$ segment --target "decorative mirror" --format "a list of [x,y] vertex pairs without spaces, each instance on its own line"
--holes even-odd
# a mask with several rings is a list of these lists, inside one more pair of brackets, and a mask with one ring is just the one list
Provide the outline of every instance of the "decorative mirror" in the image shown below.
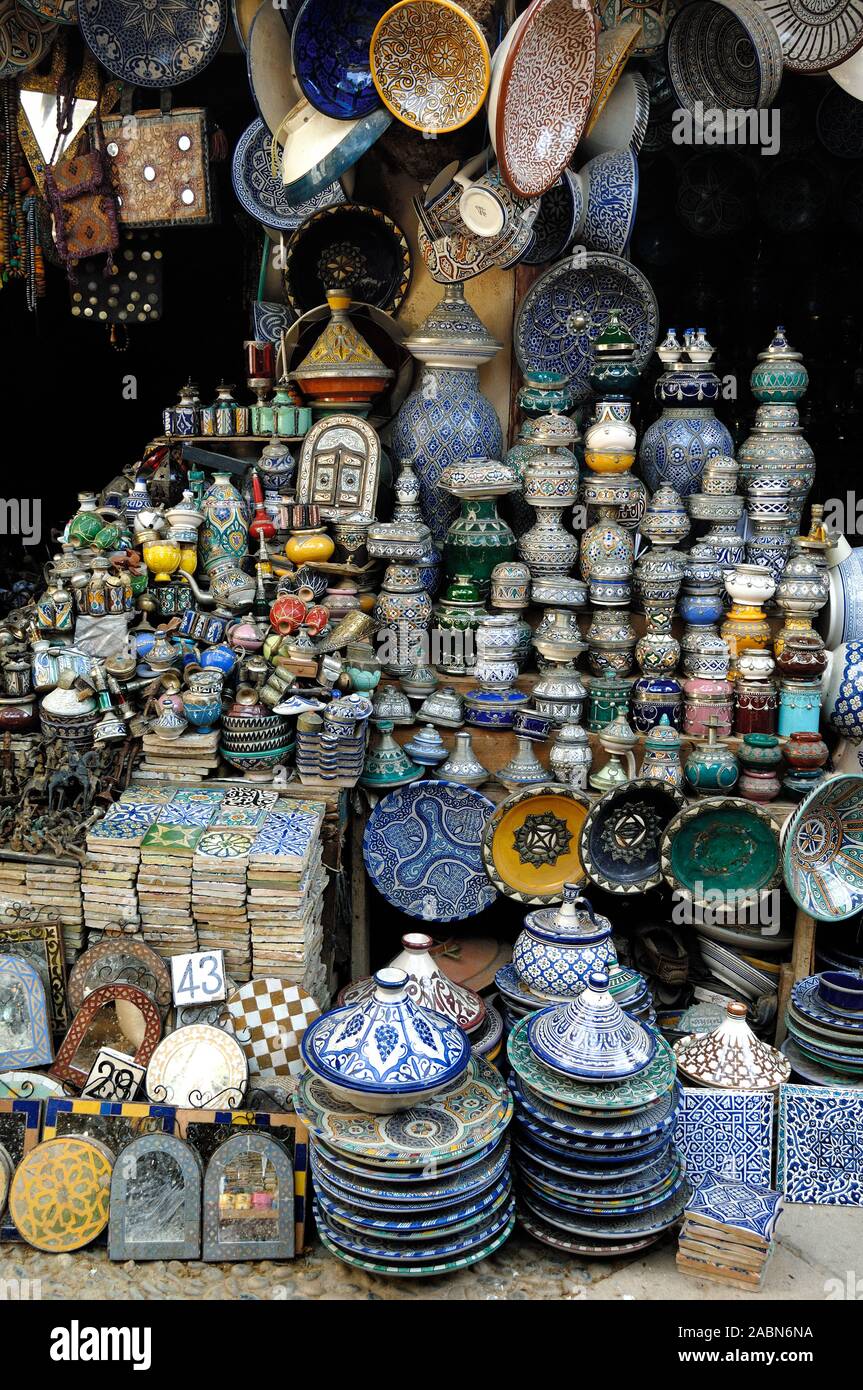
[[117,1156],[131,1142],[145,1134],[174,1131],[175,1109],[169,1106],[155,1106],[137,1102],[123,1103],[64,1098],[46,1101],[43,1138],[73,1136],[94,1138],[103,1143]]
[[36,968],[28,961],[16,955],[0,955],[0,1070],[45,1066],[51,1063],[54,1055],[45,989]]
[[70,971],[68,985],[69,1006],[75,1012],[80,1009],[85,999],[96,989],[109,984],[121,983],[131,985],[147,994],[164,1014],[171,1003],[171,974],[164,961],[145,943],[120,936],[109,936],[85,951]]
[[137,1139],[122,1150],[112,1176],[108,1243],[109,1257],[113,1260],[199,1259],[201,1250],[201,1195],[203,1168],[199,1158],[182,1140],[170,1134],[148,1134]]
[[101,986],[86,997],[57,1053],[52,1073],[60,1080],[68,1080],[80,1088],[84,1085],[101,1049],[107,1047],[130,1056],[137,1065],[147,1065],[161,1036],[162,1024],[160,1012],[149,996],[136,987],[123,984]]
[[245,1130],[228,1139],[216,1151],[207,1168],[204,1184],[204,1214],[203,1259],[207,1261],[274,1259],[291,1259],[295,1255],[293,1166],[284,1148],[272,1138],[258,1131]]
[[21,956],[32,964],[39,974],[45,990],[54,1031],[64,1033],[69,1024],[65,962],[61,927],[59,922],[50,920],[31,922],[11,919],[8,910],[0,921],[0,953]]
[[192,1024],[175,1031],[162,1041],[151,1058],[146,1077],[146,1093],[152,1102],[196,1109],[217,1105],[232,1110],[242,1104],[248,1078],[248,1069],[245,1054],[236,1039],[220,1029],[206,1024]]
[[381,450],[377,432],[357,415],[327,415],[314,424],[305,436],[301,451],[296,486],[296,501],[318,505],[323,519],[344,521],[357,512],[373,518],[378,488]]

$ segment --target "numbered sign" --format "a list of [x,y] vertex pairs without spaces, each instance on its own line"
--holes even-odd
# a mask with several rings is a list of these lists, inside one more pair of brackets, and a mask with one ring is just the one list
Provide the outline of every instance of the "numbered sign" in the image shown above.
[[205,951],[176,956],[171,959],[173,998],[175,1006],[204,1004],[225,999],[227,994],[224,965],[223,950]]
[[134,1061],[132,1057],[104,1046],[99,1051],[81,1093],[82,1099],[116,1102],[128,1102],[134,1100],[144,1076],[145,1068]]

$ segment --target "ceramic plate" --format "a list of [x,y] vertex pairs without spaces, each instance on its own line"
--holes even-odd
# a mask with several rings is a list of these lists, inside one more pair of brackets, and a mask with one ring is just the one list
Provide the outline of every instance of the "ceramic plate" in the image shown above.
[[565,1163],[571,1160],[581,1166],[592,1169],[599,1175],[613,1171],[619,1163],[646,1162],[660,1153],[668,1144],[668,1134],[646,1140],[630,1141],[610,1144],[595,1140],[575,1140],[552,1130],[532,1119],[526,1112],[517,1114],[514,1124],[519,1142],[537,1157],[552,1158]]
[[248,81],[257,110],[272,135],[277,137],[283,120],[300,99],[301,93],[293,68],[290,30],[285,12],[272,4],[263,4],[252,19],[248,37],[246,58]]
[[659,848],[662,835],[669,822],[686,804],[683,795],[674,788],[652,779],[638,778],[610,791],[593,804],[581,832],[580,853],[588,878],[601,889],[616,894],[638,894],[658,885],[662,879]]
[[579,1239],[557,1229],[549,1219],[544,1218],[523,1204],[517,1207],[518,1223],[534,1238],[556,1250],[586,1258],[623,1258],[650,1248],[657,1242],[661,1233],[631,1241],[591,1241],[586,1238]]
[[345,196],[340,184],[336,182],[324,188],[306,203],[294,203],[288,198],[282,182],[272,175],[270,157],[272,139],[264,122],[259,119],[251,124],[240,138],[234,152],[232,163],[232,180],[235,193],[244,210],[259,222],[282,231],[293,231],[314,213],[332,204],[344,202]]
[[532,1089],[547,1099],[577,1111],[626,1112],[642,1108],[664,1096],[675,1085],[676,1063],[671,1049],[661,1037],[657,1036],[657,1050],[649,1066],[635,1076],[616,1083],[583,1083],[559,1075],[539,1062],[530,1049],[526,1034],[528,1019],[518,1022],[508,1038],[507,1051],[511,1064],[521,1079]]
[[543,1180],[542,1176],[536,1176],[540,1171],[528,1160],[522,1158],[519,1169],[522,1181],[522,1190],[548,1201],[573,1214],[597,1215],[612,1218],[651,1210],[672,1199],[685,1181],[680,1163],[674,1164],[663,1179],[651,1189],[641,1193],[619,1198],[597,1198],[589,1194],[584,1198],[570,1185],[557,1186]]
[[533,1162],[552,1175],[560,1175],[602,1188],[607,1184],[636,1177],[671,1154],[671,1141],[664,1137],[658,1145],[653,1144],[643,1152],[616,1156],[612,1161],[595,1162],[579,1151],[562,1150],[545,1147],[531,1130],[523,1129],[516,1132],[516,1148],[526,1153]]
[[839,775],[820,783],[793,814],[784,833],[784,871],[786,885],[796,905],[818,920],[836,922],[845,920],[863,908],[863,775]]
[[395,1168],[425,1167],[435,1160],[450,1162],[466,1156],[498,1139],[513,1115],[513,1100],[500,1074],[487,1061],[473,1058],[465,1077],[458,1085],[422,1105],[387,1115],[378,1115],[346,1109],[321,1081],[308,1072],[301,1077],[294,1107],[313,1134],[341,1153],[362,1156]]
[[699,934],[699,946],[703,959],[715,977],[743,992],[748,997],[754,999],[763,994],[776,993],[777,982],[767,974],[749,965],[738,953],[729,951],[720,945]]
[[795,1074],[817,1086],[834,1087],[838,1084],[855,1089],[863,1089],[863,1076],[857,1079],[844,1074],[838,1074],[836,1070],[811,1059],[802,1052],[793,1039],[788,1038],[781,1045],[780,1050],[789,1062]]
[[581,188],[571,169],[565,169],[559,180],[542,195],[539,204],[539,212],[533,224],[534,239],[528,251],[519,258],[523,264],[542,265],[556,260],[567,252],[580,228],[584,211],[584,202]]
[[501,170],[511,189],[525,197],[537,197],[551,188],[568,165],[582,133],[592,98],[597,46],[594,18],[589,0],[532,0],[504,57],[495,111],[495,146]]
[[454,1162],[437,1159],[432,1160],[431,1164],[422,1166],[428,1171],[418,1172],[413,1167],[393,1168],[387,1160],[380,1164],[370,1158],[349,1158],[320,1139],[314,1139],[314,1147],[340,1175],[364,1181],[373,1180],[389,1184],[397,1184],[406,1191],[429,1176],[429,1171],[440,1176],[452,1176],[453,1170],[461,1173],[495,1157],[507,1141],[498,1134],[492,1140],[469,1155]]
[[304,94],[316,109],[336,119],[354,119],[368,114],[379,105],[379,98],[371,76],[370,45],[374,28],[388,6],[384,0],[305,0],[294,24],[292,40],[293,59],[298,81]]
[[678,8],[682,0],[653,0],[652,4],[633,3],[629,0],[598,0],[596,10],[604,31],[613,30],[620,24],[634,22],[640,26],[640,32],[632,45],[631,52],[633,57],[646,57],[659,53],[663,45],[668,21]]
[[587,157],[629,147],[638,155],[644,143],[650,119],[650,89],[646,80],[640,72],[627,72],[616,85],[600,116],[595,122],[590,136],[583,138],[580,147],[580,154]]
[[450,0],[399,0],[379,21],[372,36],[370,54],[372,76],[379,95],[386,107],[405,125],[431,135],[441,135],[460,128],[476,115],[485,99],[490,77],[490,57],[486,39],[473,18]]
[[637,1140],[662,1135],[675,1124],[675,1113],[680,1101],[679,1088],[675,1087],[639,1113],[622,1116],[579,1118],[568,1115],[531,1090],[517,1075],[510,1075],[509,1084],[517,1101],[531,1117],[566,1136],[587,1140]]
[[499,1010],[490,1003],[485,1003],[485,1018],[469,1035],[472,1049],[474,1056],[489,1056],[501,1042],[503,1030],[503,1020]]
[[393,116],[387,111],[379,109],[353,121],[336,120],[317,111],[305,98],[297,103],[283,124],[280,134],[282,146],[281,175],[287,197],[295,204],[309,199],[341,177],[359,160],[391,124]]
[[319,1196],[316,1205],[316,1217],[323,1215],[323,1223],[334,1242],[343,1250],[368,1259],[379,1259],[411,1265],[435,1260],[452,1258],[473,1250],[501,1232],[511,1222],[514,1211],[514,1202],[508,1193],[507,1199],[484,1220],[460,1233],[451,1234],[449,1238],[427,1241],[420,1245],[345,1232],[330,1220]]
[[863,1014],[852,1014],[835,1012],[821,1000],[818,990],[819,978],[817,975],[800,980],[793,985],[791,997],[799,1012],[813,1021],[832,1028],[841,1033],[863,1034]]
[[637,157],[631,147],[621,150],[599,154],[582,167],[578,176],[585,196],[586,210],[579,238],[591,250],[624,256],[627,252],[637,211],[639,182]]
[[783,70],[783,53],[776,27],[756,0],[691,0],[674,15],[668,27],[665,51],[666,68],[679,105],[694,113],[715,108],[741,112],[770,105],[778,90]]
[[629,57],[640,41],[643,30],[641,18],[642,10],[639,6],[633,16],[609,29],[603,31],[598,38],[593,92],[590,107],[585,125],[585,135],[590,135],[606,106],[622,75]]
[[238,42],[243,50],[247,49],[248,37],[252,23],[258,11],[266,0],[231,0],[231,12],[234,29]]
[[659,1233],[675,1224],[682,1214],[692,1195],[692,1187],[685,1181],[674,1195],[658,1207],[646,1212],[611,1216],[591,1216],[563,1210],[547,1200],[538,1198],[532,1194],[524,1194],[524,1203],[539,1216],[572,1234],[589,1236],[599,1240],[627,1237],[636,1238]]
[[658,310],[653,290],[643,273],[624,259],[595,251],[576,254],[551,267],[529,290],[519,308],[514,325],[514,350],[523,375],[545,371],[558,372],[569,378],[581,402],[590,394],[588,377],[594,363],[594,343],[614,310],[638,343],[634,363],[639,372],[647,365],[656,344],[658,333]]
[[157,5],[130,4],[123,0],[79,0],[78,15],[82,36],[99,63],[114,76],[134,87],[163,88],[177,86],[197,76],[214,58],[223,40],[227,21],[227,0],[175,0]]
[[322,1015],[314,998],[299,985],[277,977],[259,977],[247,982],[228,995],[226,1006],[234,1033],[247,1058],[250,1076],[281,1077],[298,1075],[304,1069],[300,1049],[305,1033],[312,1023]]
[[515,1218],[513,1214],[503,1230],[495,1237],[472,1251],[459,1257],[430,1264],[410,1265],[373,1262],[344,1251],[335,1243],[325,1227],[319,1227],[320,1240],[330,1252],[349,1264],[369,1272],[400,1277],[431,1277],[451,1273],[474,1264],[494,1253],[505,1243],[515,1226]]
[[0,1099],[28,1099],[39,1100],[67,1096],[67,1091],[64,1084],[43,1073],[23,1071],[8,1071],[0,1074]]
[[57,25],[14,0],[5,0],[0,6],[0,79],[15,79],[38,65],[48,52],[57,33]]
[[482,858],[489,878],[499,890],[523,903],[537,905],[562,901],[564,883],[582,881],[585,876],[580,854],[580,835],[588,810],[587,798],[556,784],[549,783],[517,792],[495,808],[484,829],[482,841]]
[[719,905],[721,894],[732,918],[735,911],[734,893],[742,895],[736,906],[745,908],[744,900],[747,894],[750,912],[756,895],[773,889],[780,882],[781,874],[778,832],[769,812],[751,802],[736,797],[716,797],[705,799],[683,809],[668,824],[661,841],[662,874],[672,888],[683,893],[696,904]]
[[460,1229],[472,1218],[482,1219],[508,1200],[511,1190],[511,1177],[508,1169],[499,1180],[477,1196],[465,1201],[460,1200],[445,1209],[413,1217],[410,1213],[382,1214],[365,1202],[342,1202],[334,1199],[319,1189],[317,1196],[330,1221],[341,1229],[359,1233],[373,1233],[390,1239],[402,1234],[408,1238],[456,1227]]
[[342,289],[354,300],[373,305],[388,313],[396,313],[406,295],[411,279],[411,255],[405,234],[390,218],[376,208],[342,202],[341,206],[326,208],[309,216],[290,242],[284,264],[284,282],[288,302],[298,317],[325,302],[327,289]]
[[366,868],[373,883],[389,903],[410,916],[436,922],[462,920],[485,910],[498,896],[483,867],[482,833],[495,807],[485,796],[464,785],[438,780],[420,780],[383,796],[371,813],[364,834],[363,851]]
[[757,0],[776,28],[782,48],[784,64],[790,71],[811,74],[824,72],[848,59],[863,46],[863,3],[858,0],[789,0]]
[[148,1099],[154,1103],[174,1105],[183,1108],[235,1108],[242,1102],[248,1078],[246,1058],[238,1042],[224,1031],[209,1025],[194,1024],[180,1029],[163,1039],[155,1049],[148,1065],[145,1086]]
[[[680,1157],[674,1145],[668,1142],[657,1153],[640,1162],[635,1172],[620,1175],[616,1165],[598,1172],[587,1168],[588,1177],[584,1177],[574,1171],[579,1165],[578,1156],[571,1166],[562,1155],[559,1162],[555,1162],[519,1141],[515,1145],[519,1165],[525,1163],[530,1165],[535,1180],[579,1199],[591,1202],[625,1200],[652,1192],[670,1180],[680,1163]],[[629,1160],[623,1160],[621,1166],[629,1167]]]
[[460,1165],[438,1178],[413,1175],[409,1183],[396,1186],[388,1185],[387,1173],[381,1172],[377,1181],[361,1178],[335,1166],[317,1143],[312,1147],[312,1167],[349,1200],[360,1202],[371,1199],[379,1211],[389,1209],[396,1211],[420,1207],[429,1209],[450,1204],[465,1197],[469,1200],[501,1177],[509,1162],[509,1144],[506,1140],[485,1159],[464,1169]]

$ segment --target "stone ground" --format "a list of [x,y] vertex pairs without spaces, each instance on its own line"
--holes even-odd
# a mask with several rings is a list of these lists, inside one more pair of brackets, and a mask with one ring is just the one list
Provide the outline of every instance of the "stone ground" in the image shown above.
[[676,1241],[669,1237],[642,1257],[626,1261],[582,1263],[546,1248],[517,1232],[498,1254],[453,1276],[426,1280],[390,1279],[365,1274],[329,1256],[313,1236],[311,1249],[304,1257],[288,1264],[267,1262],[209,1265],[198,1262],[111,1263],[103,1250],[92,1249],[73,1255],[50,1256],[23,1245],[7,1244],[0,1247],[0,1280],[40,1279],[42,1299],[133,1300],[216,1300],[225,1299],[292,1300],[438,1299],[445,1300],[547,1300],[551,1299],[751,1301],[761,1299],[812,1300],[850,1296],[842,1292],[863,1274],[863,1210],[791,1207],[780,1218],[780,1237],[761,1293],[739,1290],[678,1273],[674,1261]]

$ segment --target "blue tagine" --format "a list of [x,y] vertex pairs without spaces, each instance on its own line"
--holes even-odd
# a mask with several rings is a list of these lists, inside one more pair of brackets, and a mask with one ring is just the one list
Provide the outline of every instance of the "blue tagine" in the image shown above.
[[586,989],[570,1003],[542,1010],[532,1017],[527,1026],[528,1043],[535,1055],[549,1068],[564,1075],[585,1079],[620,1080],[640,1072],[648,1066],[656,1050],[656,1036],[625,1014],[608,991],[609,976],[600,970],[590,973]]
[[308,1068],[327,1083],[334,1095],[361,1110],[377,1114],[389,1113],[425,1100],[456,1081],[466,1070],[471,1058],[470,1041],[461,1028],[440,1014],[420,1008],[407,994],[408,975],[402,970],[387,968],[376,972],[374,992],[357,1004],[335,1009],[315,1020],[302,1037],[301,1051]]

